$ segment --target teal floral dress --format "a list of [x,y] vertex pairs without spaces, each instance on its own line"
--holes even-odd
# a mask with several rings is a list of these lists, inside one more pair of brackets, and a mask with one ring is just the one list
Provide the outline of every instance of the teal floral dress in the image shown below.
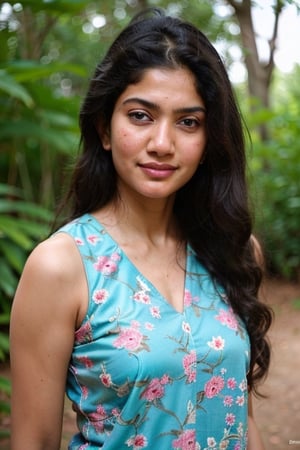
[[246,376],[249,366],[249,339],[242,321],[234,314],[221,287],[215,286],[205,268],[198,262],[192,249],[188,247],[183,314],[176,311],[146,278],[137,269],[103,227],[92,215],[87,214],[59,230],[72,236],[76,243],[82,259],[89,287],[89,307],[83,323],[75,333],[74,345],[68,373],[66,390],[76,412],[79,432],[73,438],[69,445],[70,450],[93,450],[97,449],[114,450],[245,450],[247,446],[247,408],[248,396]]

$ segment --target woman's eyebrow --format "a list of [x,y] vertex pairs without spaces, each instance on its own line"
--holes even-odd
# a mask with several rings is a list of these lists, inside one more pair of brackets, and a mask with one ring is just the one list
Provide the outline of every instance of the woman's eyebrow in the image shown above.
[[[147,108],[157,111],[161,109],[159,105],[153,102],[137,97],[130,97],[123,102],[123,106],[129,103],[138,103]],[[187,114],[195,112],[201,112],[205,113],[207,111],[206,110],[203,106],[199,105],[196,106],[186,107],[179,108],[174,110],[175,113],[187,113]]]
[[202,106],[194,106],[192,107],[188,107],[180,108],[175,110],[176,113],[186,113],[201,112],[205,113],[206,111],[206,109]]
[[123,105],[125,105],[129,103],[137,103],[149,109],[157,111],[161,109],[159,105],[153,102],[151,102],[142,98],[136,97],[131,97],[125,100],[124,99]]

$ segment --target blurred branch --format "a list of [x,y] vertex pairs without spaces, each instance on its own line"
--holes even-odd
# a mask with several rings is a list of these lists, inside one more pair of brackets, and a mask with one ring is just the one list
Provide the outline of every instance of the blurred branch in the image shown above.
[[22,54],[23,59],[39,60],[41,56],[42,51],[42,47],[44,43],[45,39],[56,22],[59,17],[53,17],[46,14],[44,18],[45,22],[42,27],[38,26],[36,14],[34,14],[30,8],[24,8],[23,12],[20,14],[21,20],[20,32],[22,35],[22,40],[23,44],[21,48]]

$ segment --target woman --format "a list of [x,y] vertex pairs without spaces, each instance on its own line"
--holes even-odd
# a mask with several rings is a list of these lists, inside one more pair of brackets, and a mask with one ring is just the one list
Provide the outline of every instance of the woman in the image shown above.
[[252,233],[245,178],[245,153],[241,121],[228,78],[220,57],[204,35],[193,26],[155,10],[136,17],[114,42],[95,72],[80,113],[82,153],[75,168],[66,204],[72,208],[67,224],[33,251],[26,264],[14,301],[11,323],[11,361],[13,388],[12,407],[12,450],[58,450],[60,445],[65,387],[77,415],[78,433],[69,445],[69,449],[176,449],[189,450],[212,449],[235,449],[262,450],[263,446],[253,418],[251,396],[268,369],[270,352],[265,336],[271,322],[270,311],[257,298],[262,272],[255,256],[259,250]]

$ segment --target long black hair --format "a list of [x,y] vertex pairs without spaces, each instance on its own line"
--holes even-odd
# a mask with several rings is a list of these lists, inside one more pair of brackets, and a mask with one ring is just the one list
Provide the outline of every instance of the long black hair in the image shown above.
[[205,103],[207,140],[204,163],[200,165],[191,180],[175,196],[174,213],[184,237],[194,249],[200,261],[206,266],[213,278],[225,288],[230,304],[234,310],[245,322],[251,340],[251,359],[248,380],[250,389],[256,390],[257,381],[264,377],[268,369],[270,358],[270,348],[265,335],[271,323],[271,313],[268,307],[257,299],[262,277],[262,271],[255,258],[255,248],[252,236],[252,220],[249,208],[246,180],[246,164],[244,134],[241,117],[227,73],[218,53],[203,33],[191,24],[174,17],[165,16],[161,10],[153,9],[137,16],[117,37],[96,69],[80,112],[81,144],[82,152],[77,162],[65,204],[71,206],[69,220],[101,208],[117,197],[117,178],[110,152],[104,151],[99,135],[99,126],[108,130],[116,101],[128,85],[139,82],[147,69],[160,67],[173,69],[184,66],[195,76],[197,91]]

